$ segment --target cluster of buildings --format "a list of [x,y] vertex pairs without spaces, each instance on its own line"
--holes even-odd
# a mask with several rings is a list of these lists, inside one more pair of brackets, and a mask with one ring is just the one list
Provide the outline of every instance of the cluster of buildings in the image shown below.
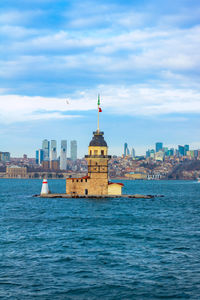
[[[177,149],[165,147],[162,142],[157,142],[154,149],[148,149],[145,156],[136,156],[134,148],[129,148],[128,143],[124,143],[123,152],[121,156],[114,156],[109,160],[108,165],[109,165],[108,172],[110,178],[144,179],[167,179],[171,178],[175,179],[192,179],[200,177],[200,150],[190,150],[190,145],[178,145]],[[42,142],[42,147],[36,151],[36,158],[28,158],[26,154],[20,158],[11,157],[10,152],[0,152],[0,177],[6,176],[10,178],[38,178],[45,176],[48,178],[57,178],[74,177],[79,175],[83,176],[88,172],[87,158],[77,159],[77,141],[71,141],[68,148],[67,140],[62,140],[58,149],[56,140],[50,140],[44,139]],[[177,167],[181,167],[182,168],[177,175]],[[188,164],[192,164],[191,170],[188,166]],[[27,169],[20,169],[19,167]]]
[[168,158],[171,157],[183,157],[191,159],[200,158],[200,150],[190,150],[190,149],[189,145],[183,145],[185,146],[180,145],[179,144],[177,149],[172,148],[164,147],[162,142],[157,142],[155,145],[155,149],[150,149],[146,151],[146,158],[150,158],[155,160],[158,161],[163,161]]
[[[67,168],[67,140],[61,140],[60,155],[58,155],[57,145],[57,141],[55,140],[48,141],[46,138],[42,143],[42,148],[37,150],[36,153],[36,164],[42,166],[43,169],[60,170],[66,170]],[[73,162],[77,160],[77,142],[78,141],[74,140],[70,142],[70,158]]]

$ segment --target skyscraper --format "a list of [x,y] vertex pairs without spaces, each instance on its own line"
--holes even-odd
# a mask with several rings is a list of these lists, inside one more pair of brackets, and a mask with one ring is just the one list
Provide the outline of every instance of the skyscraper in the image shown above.
[[70,154],[72,160],[75,161],[77,158],[77,141],[76,140],[72,140],[70,144],[70,152],[71,156]]
[[61,146],[60,159],[60,169],[62,170],[66,170],[67,164],[67,142],[66,140],[62,140],[61,142]]
[[42,148],[44,152],[44,160],[49,160],[49,144],[50,144],[48,140],[46,139],[44,139],[42,143]]
[[43,160],[44,160],[44,150],[42,149],[40,149],[36,151],[36,164],[37,164],[41,165]]
[[56,160],[57,158],[57,144],[56,140],[51,140],[51,144],[50,157],[51,162],[52,160]]
[[187,153],[188,150],[189,152],[189,145],[184,145],[184,155],[188,154]]
[[124,143],[124,157],[128,156],[129,154],[130,156],[130,150],[129,152],[128,144],[126,143]]
[[156,152],[160,152],[158,151],[162,150],[163,146],[163,143],[162,142],[158,142],[155,144],[155,148]]
[[185,153],[184,149],[185,151],[184,146],[178,145],[178,152],[179,156],[184,156],[184,151]]
[[134,158],[135,158],[135,150],[136,149],[132,148],[131,153],[131,157]]

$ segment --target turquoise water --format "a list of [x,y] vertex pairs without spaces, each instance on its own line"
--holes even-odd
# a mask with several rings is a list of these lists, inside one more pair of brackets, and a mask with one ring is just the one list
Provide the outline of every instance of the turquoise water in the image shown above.
[[[145,199],[47,199],[33,198],[32,194],[38,194],[41,189],[41,180],[12,180],[0,179],[0,299],[154,299],[200,299],[200,183],[185,181],[124,181],[125,186],[124,193],[163,194],[165,198]],[[49,185],[52,192],[65,192],[65,180],[49,180]]]

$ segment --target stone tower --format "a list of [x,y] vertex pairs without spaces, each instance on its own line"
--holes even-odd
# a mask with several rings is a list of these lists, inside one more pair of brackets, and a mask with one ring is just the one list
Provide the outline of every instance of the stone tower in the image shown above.
[[95,194],[102,195],[107,195],[108,193],[108,161],[112,157],[108,155],[108,148],[103,136],[104,133],[100,131],[97,128],[97,131],[93,132],[93,137],[89,145],[88,150],[88,155],[85,155],[85,159],[87,160],[88,164],[88,175],[91,179],[90,184],[90,192],[95,195]]
[[88,166],[88,171],[87,176],[80,178],[66,178],[66,193],[74,197],[83,195],[87,197],[88,196],[96,196],[117,195],[121,195],[123,183],[113,183],[108,181],[108,161],[112,157],[108,155],[108,147],[105,141],[103,136],[103,132],[99,130],[99,112],[103,111],[99,108],[100,102],[100,98],[98,95],[98,123],[97,130],[93,133],[93,137],[89,144],[88,151],[88,155],[85,155],[85,159],[87,160]]

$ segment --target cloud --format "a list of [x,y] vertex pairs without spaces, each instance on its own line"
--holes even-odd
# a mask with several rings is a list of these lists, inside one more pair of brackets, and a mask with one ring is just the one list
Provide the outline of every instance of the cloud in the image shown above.
[[[137,84],[139,85],[125,86],[108,86],[102,85],[98,87],[98,91],[102,91],[102,110],[108,114],[139,116],[156,116],[174,114],[200,114],[200,91],[189,89],[178,89],[171,86],[163,85],[151,86]],[[50,119],[73,118],[81,115],[81,111],[84,112],[96,109],[96,93],[92,90],[86,90],[84,91],[78,91],[71,95],[68,99],[64,98],[59,98],[35,97],[15,95],[0,95],[0,115],[2,123],[8,123],[37,120],[41,119],[45,120]],[[180,121],[185,121],[182,117]],[[73,111],[73,115],[69,113]]]
[[20,10],[22,11],[15,9],[17,10],[12,9],[14,10],[8,10],[4,12],[0,13],[0,24],[7,25],[12,25],[16,26],[17,24],[20,25],[29,23],[35,18],[41,15],[42,13],[42,11],[37,9],[35,10]]
[[67,106],[66,99],[50,98],[36,97],[32,97],[16,95],[0,95],[0,117],[1,123],[7,124],[11,123],[20,122],[29,122],[35,120],[61,119],[79,117],[79,115],[64,114],[68,112]]

